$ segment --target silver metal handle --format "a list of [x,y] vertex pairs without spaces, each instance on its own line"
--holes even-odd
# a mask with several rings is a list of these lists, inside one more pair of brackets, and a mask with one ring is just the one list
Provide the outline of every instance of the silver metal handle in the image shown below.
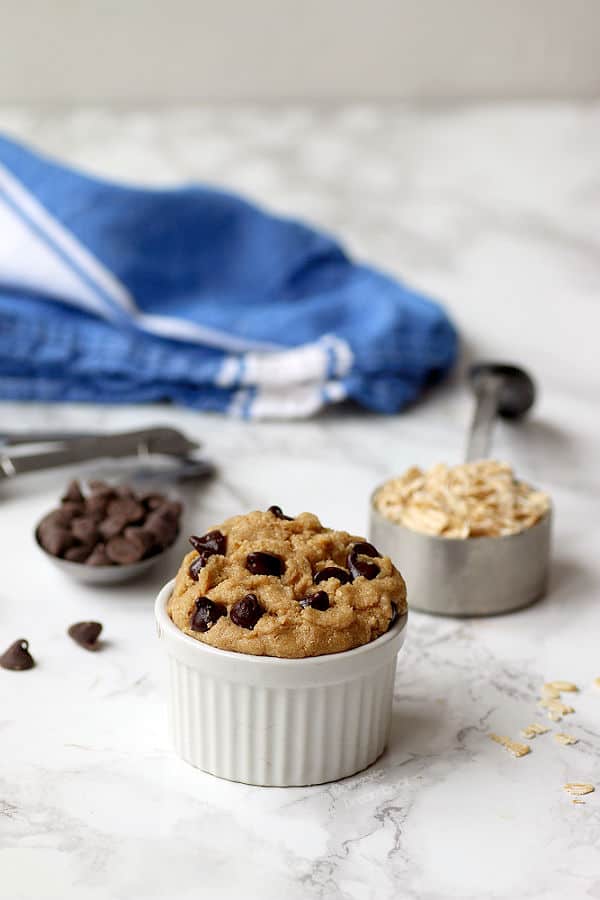
[[476,391],[476,405],[468,436],[466,455],[466,462],[487,458],[490,452],[493,428],[498,409],[500,394],[502,387],[502,380],[492,374],[479,380]]
[[469,434],[466,455],[467,462],[488,457],[491,446],[491,439],[494,422],[497,415],[509,420],[516,420],[525,415],[534,403],[536,391],[534,382],[527,372],[511,364],[492,362],[479,362],[469,368],[468,379],[476,400],[476,407]]
[[36,454],[16,455],[0,453],[0,479],[4,477],[8,478],[27,473],[100,458],[115,458],[139,455],[158,454],[181,457],[198,448],[198,444],[188,440],[184,435],[175,429],[163,427],[157,427],[135,431],[104,435],[81,437],[66,440],[56,449]]

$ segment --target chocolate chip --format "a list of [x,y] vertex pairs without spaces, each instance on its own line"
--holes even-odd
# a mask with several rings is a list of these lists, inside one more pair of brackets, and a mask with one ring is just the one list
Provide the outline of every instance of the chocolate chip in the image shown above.
[[106,546],[103,542],[97,544],[85,561],[87,565],[96,566],[103,566],[112,565],[112,562],[109,558],[106,552]]
[[193,535],[189,537],[189,541],[193,548],[197,550],[199,555],[190,565],[188,572],[190,576],[193,580],[198,580],[200,570],[206,565],[210,557],[214,555],[224,555],[226,551],[226,536],[216,529],[201,536]]
[[190,624],[190,628],[195,631],[202,632],[208,631],[219,619],[227,614],[227,609],[223,604],[215,602],[206,597],[201,597],[195,601],[195,607],[192,613]]
[[327,593],[321,590],[302,598],[299,602],[302,608],[310,607],[322,611],[329,609],[329,598]]
[[360,542],[353,546],[348,553],[347,558],[347,564],[353,578],[362,576],[369,580],[373,579],[379,574],[380,570],[379,566],[374,563],[359,559],[357,555],[370,556],[370,557],[379,555],[375,548],[370,544],[366,542]]
[[73,517],[83,515],[85,512],[85,503],[78,503],[71,501],[66,501],[61,504],[60,509],[68,519],[70,521]]
[[105,515],[108,503],[113,495],[102,493],[91,494],[87,499],[85,505],[86,513],[96,516],[102,517]]
[[79,485],[78,481],[74,480],[69,483],[69,484],[64,494],[61,499],[62,503],[70,501],[77,503],[84,503],[84,498]]
[[350,583],[352,579],[350,573],[346,570],[336,566],[327,566],[322,569],[315,575],[313,580],[316,585],[330,578],[335,578],[342,584]]
[[272,513],[276,517],[282,520],[293,521],[292,517],[286,516],[282,511],[280,507],[276,505],[273,505],[268,508],[268,512]]
[[93,543],[89,544],[78,544],[68,549],[64,554],[64,558],[69,561],[80,563],[85,562],[93,549]]
[[209,551],[204,552],[200,552],[190,565],[188,571],[189,576],[195,581],[198,580],[201,569],[205,567],[211,556],[216,555]]
[[360,542],[355,544],[352,548],[352,552],[356,555],[361,555],[371,557],[380,557],[381,555],[377,550],[371,543],[365,542]]
[[127,523],[126,520],[121,517],[110,517],[103,520],[100,524],[98,529],[102,537],[106,540],[108,540],[120,534],[123,530]]
[[81,516],[73,519],[71,523],[71,531],[74,537],[83,543],[88,543],[93,544],[97,542],[99,537],[97,523],[91,516]]
[[151,511],[160,507],[164,502],[164,495],[154,492],[146,492],[141,494],[138,498],[144,505],[147,509]]
[[62,527],[50,524],[46,525],[41,525],[38,529],[38,538],[43,548],[49,553],[54,556],[60,556],[74,544],[74,539],[68,530]]
[[134,524],[144,518],[145,512],[143,506],[136,501],[133,497],[121,496],[109,502],[107,508],[107,515],[112,519],[119,519],[123,520],[124,524]]
[[160,520],[177,529],[178,526],[179,516],[176,505],[168,502],[163,502],[161,505],[154,509],[150,515],[153,520]]
[[140,558],[146,555],[155,544],[155,537],[143,527],[135,526],[130,526],[124,529],[124,537],[131,543],[132,543],[139,548]]
[[258,551],[248,554],[246,561],[246,568],[251,574],[281,576],[285,571],[285,563],[279,556],[265,552]]
[[183,511],[183,505],[178,501],[167,501],[160,506],[159,509],[162,515],[169,515],[174,521],[178,521]]
[[30,669],[36,664],[28,649],[29,645],[27,640],[23,639],[19,639],[9,646],[5,652],[0,657],[0,666],[8,670],[19,671]]
[[63,527],[69,525],[73,517],[74,516],[60,507],[44,516],[39,525],[38,530],[45,526],[56,525]]
[[109,493],[114,494],[114,490],[109,484],[104,481],[100,480],[90,480],[88,483],[90,490],[94,493]]
[[249,593],[243,598],[237,601],[232,607],[230,613],[230,617],[234,624],[247,629],[252,630],[265,611],[264,610],[255,594]]
[[190,535],[189,541],[194,549],[201,553],[210,550],[212,554],[224,555],[226,551],[226,545],[227,541],[226,536],[216,529],[201,536]]
[[143,555],[143,551],[137,543],[129,540],[123,536],[117,535],[109,540],[106,545],[106,553],[109,559],[114,562],[123,565],[132,564],[139,561]]
[[396,621],[398,617],[398,611],[397,604],[393,601],[391,601],[391,617],[389,622],[388,629],[392,627]]
[[149,515],[144,525],[145,530],[153,535],[157,543],[161,548],[165,548],[171,545],[177,537],[178,531],[177,524],[155,512]]
[[132,487],[126,484],[123,484],[115,486],[114,491],[117,497],[122,498],[133,499],[135,500],[136,496],[134,491]]
[[68,635],[78,644],[85,649],[91,651],[95,651],[99,649],[100,645],[97,641],[102,629],[102,624],[94,621],[85,621],[73,624],[68,629]]
[[380,570],[377,564],[358,559],[349,554],[348,557],[348,566],[354,579],[355,578],[362,576],[369,580],[373,579],[379,574]]

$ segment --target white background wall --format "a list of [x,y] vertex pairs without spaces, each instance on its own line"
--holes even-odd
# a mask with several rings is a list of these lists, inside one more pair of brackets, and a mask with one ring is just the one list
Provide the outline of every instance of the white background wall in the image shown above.
[[504,97],[588,97],[600,94],[600,0],[261,0],[94,0],[0,0],[0,102],[184,102],[202,100],[356,99],[371,98],[430,99]]

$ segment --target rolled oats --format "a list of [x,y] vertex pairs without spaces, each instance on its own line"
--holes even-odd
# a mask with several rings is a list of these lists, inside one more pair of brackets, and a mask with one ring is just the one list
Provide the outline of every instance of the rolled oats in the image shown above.
[[553,687],[551,683],[547,683],[542,686],[541,693],[542,698],[551,699],[559,699],[560,701],[561,696],[560,691]]
[[557,742],[563,745],[572,745],[577,743],[578,739],[575,737],[566,733],[557,733],[553,736]]
[[546,709],[549,718],[554,721],[560,721],[563,716],[574,712],[574,708],[562,702],[562,700],[553,697],[551,698],[542,698],[538,704],[541,707]]
[[548,690],[558,692],[559,694],[565,692],[578,692],[579,688],[573,682],[557,680],[544,684],[543,691]]
[[541,725],[537,723],[534,723],[527,726],[521,730],[521,734],[526,738],[530,739],[534,738],[539,735],[546,733],[550,730],[547,726]]
[[509,737],[500,735],[493,733],[489,733],[489,738],[502,746],[515,757],[521,757],[531,752],[530,745],[511,740]]
[[450,467],[440,463],[425,472],[414,466],[401,476],[389,481],[377,492],[375,506],[383,516],[415,531],[450,538],[463,538],[483,536],[504,536],[518,533],[536,524],[550,510],[549,496],[516,479],[510,466],[506,463],[490,460],[482,460]]
[[595,788],[593,784],[587,783],[582,783],[575,782],[571,783],[568,783],[563,786],[564,790],[573,795],[578,796],[583,795],[594,792]]

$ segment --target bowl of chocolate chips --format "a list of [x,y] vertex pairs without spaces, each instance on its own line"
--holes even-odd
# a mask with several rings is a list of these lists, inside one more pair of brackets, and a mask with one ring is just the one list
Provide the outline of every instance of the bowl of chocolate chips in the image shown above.
[[155,490],[149,491],[136,490],[132,485],[124,484],[112,485],[107,482],[93,480],[86,482],[71,481],[61,499],[60,505],[44,516],[35,529],[35,539],[38,546],[51,561],[64,573],[83,583],[96,584],[115,584],[130,580],[144,573],[156,564],[177,539],[182,508],[181,503]]

